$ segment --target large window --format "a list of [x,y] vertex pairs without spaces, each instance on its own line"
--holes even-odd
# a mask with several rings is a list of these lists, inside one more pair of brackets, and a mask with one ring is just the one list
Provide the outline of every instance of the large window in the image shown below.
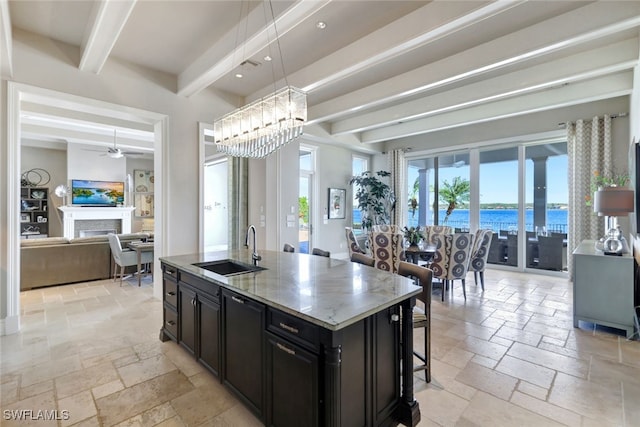
[[488,262],[513,267],[566,271],[567,243],[568,188],[567,175],[568,165],[566,141],[505,147],[475,149],[464,152],[447,153],[421,158],[408,158],[408,211],[406,225],[450,225],[457,232],[475,231],[480,228],[492,230],[495,235],[492,242]]

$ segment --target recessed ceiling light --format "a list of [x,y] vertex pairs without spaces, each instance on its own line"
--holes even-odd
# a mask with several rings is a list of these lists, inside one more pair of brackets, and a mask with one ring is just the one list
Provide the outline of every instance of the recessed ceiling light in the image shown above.
[[264,56],[264,61],[268,62],[272,61],[272,57],[268,55]]
[[316,25],[317,28],[320,29],[325,29],[327,25],[324,21],[318,21]]
[[236,76],[235,77],[240,79],[243,78],[243,74],[239,73],[238,73],[234,75]]

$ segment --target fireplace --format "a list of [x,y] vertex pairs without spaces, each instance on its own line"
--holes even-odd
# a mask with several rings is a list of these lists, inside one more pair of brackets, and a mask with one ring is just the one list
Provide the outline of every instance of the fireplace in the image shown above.
[[58,208],[63,214],[63,221],[64,237],[71,239],[73,238],[80,237],[80,231],[92,231],[115,230],[116,233],[131,233],[132,213],[135,207],[87,207],[63,206]]
[[106,229],[104,230],[78,230],[77,232],[80,238],[81,237],[89,237],[102,235],[106,235],[111,233],[116,234],[119,232],[115,229]]

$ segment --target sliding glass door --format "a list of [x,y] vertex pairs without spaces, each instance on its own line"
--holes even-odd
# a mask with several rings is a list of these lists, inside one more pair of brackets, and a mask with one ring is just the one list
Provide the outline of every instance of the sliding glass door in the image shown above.
[[568,194],[566,141],[555,141],[547,143],[515,145],[506,147],[474,149],[464,152],[446,153],[420,158],[408,158],[408,207],[407,226],[449,225],[457,232],[474,232],[477,228],[490,229],[494,232],[487,263],[521,269],[530,268],[559,271],[566,271],[567,214]]
[[488,263],[513,266],[518,266],[519,226],[518,183],[518,147],[513,147],[494,150],[487,150],[479,152],[479,222],[480,228],[493,230],[494,235],[489,253]]
[[526,252],[526,267],[554,271],[567,271],[568,203],[568,165],[567,146],[566,142],[558,142],[525,147],[526,183],[526,205],[527,209],[526,230],[527,237]]

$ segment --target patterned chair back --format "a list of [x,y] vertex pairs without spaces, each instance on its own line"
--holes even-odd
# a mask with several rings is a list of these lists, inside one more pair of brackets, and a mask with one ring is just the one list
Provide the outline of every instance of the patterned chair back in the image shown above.
[[453,233],[453,228],[449,226],[433,225],[425,226],[425,235],[426,241],[432,244],[435,244],[434,240],[434,236],[441,235],[448,235]]
[[397,233],[371,232],[371,237],[372,253],[375,260],[375,267],[379,269],[396,273],[403,253],[403,234]]
[[447,239],[451,241],[448,264],[447,267],[447,280],[464,279],[469,269],[471,250],[473,246],[474,238],[474,234],[468,233],[458,233],[447,235]]
[[441,279],[446,279],[446,276],[448,268],[448,255],[451,251],[447,249],[447,245],[451,246],[451,240],[447,238],[449,235],[441,234],[433,234],[431,242],[435,247],[435,252],[430,267],[433,272],[433,277]]
[[359,253],[364,254],[365,252],[359,245],[356,239],[352,229],[351,227],[345,227],[345,231],[348,246],[349,254],[350,259],[354,252],[355,253]]
[[445,280],[450,280],[461,279],[465,277],[469,267],[471,250],[474,242],[474,235],[469,233],[459,233],[455,234],[435,234],[432,243],[437,247],[430,267],[433,271],[433,276]]
[[377,224],[379,225],[374,225],[371,227],[371,231],[374,232],[397,233],[402,233],[401,227],[397,225],[383,224]]
[[487,261],[492,240],[493,231],[489,229],[479,229],[476,233],[474,248],[471,254],[471,259],[469,269],[471,271],[479,272],[484,271]]

